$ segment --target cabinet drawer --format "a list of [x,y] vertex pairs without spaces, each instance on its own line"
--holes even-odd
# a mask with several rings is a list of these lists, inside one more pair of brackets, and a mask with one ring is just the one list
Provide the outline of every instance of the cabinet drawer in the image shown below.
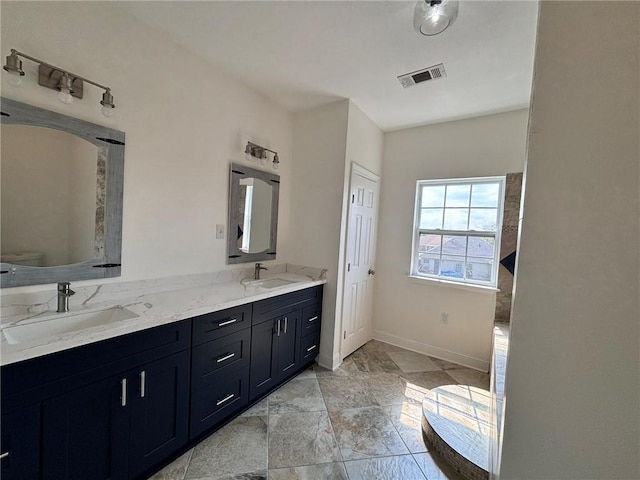
[[201,344],[241,330],[250,326],[252,305],[248,304],[212,313],[199,316],[193,319],[193,345]]
[[195,347],[193,348],[192,363],[192,382],[193,388],[200,388],[209,384],[213,379],[218,378],[214,375],[222,372],[227,373],[243,368],[248,367],[250,355],[251,329],[248,328],[241,331]]
[[319,352],[320,334],[319,330],[315,333],[302,338],[301,342],[300,357],[300,365],[303,365],[312,362]]
[[247,367],[229,375],[223,372],[213,376],[207,387],[193,390],[192,393],[190,438],[194,438],[224,421],[248,404],[249,368]]
[[253,325],[258,324],[273,318],[305,307],[314,304],[321,304],[322,300],[322,285],[263,300],[253,304],[253,317],[252,321]]
[[302,319],[301,334],[303,337],[314,333],[320,329],[321,320],[322,304],[316,304],[303,309]]

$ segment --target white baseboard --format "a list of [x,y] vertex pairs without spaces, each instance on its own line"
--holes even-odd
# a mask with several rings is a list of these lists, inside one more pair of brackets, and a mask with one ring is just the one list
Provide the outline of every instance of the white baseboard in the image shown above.
[[333,370],[338,367],[340,362],[335,363],[334,367],[334,362],[332,358],[320,354],[319,356],[318,354],[317,361],[318,365],[324,368],[331,370]]
[[377,340],[397,346],[412,351],[455,363],[477,370],[487,373],[490,367],[490,362],[488,361],[464,355],[438,347],[402,338],[380,331],[373,331],[373,338]]

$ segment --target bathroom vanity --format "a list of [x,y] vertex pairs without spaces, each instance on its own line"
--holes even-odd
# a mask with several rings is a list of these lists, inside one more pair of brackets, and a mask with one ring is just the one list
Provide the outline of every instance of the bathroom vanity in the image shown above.
[[274,289],[267,294],[248,295],[236,305],[152,327],[52,353],[4,365],[1,372],[2,392],[2,479],[144,479],[156,471],[314,362],[319,346],[323,280],[282,289],[282,295]]

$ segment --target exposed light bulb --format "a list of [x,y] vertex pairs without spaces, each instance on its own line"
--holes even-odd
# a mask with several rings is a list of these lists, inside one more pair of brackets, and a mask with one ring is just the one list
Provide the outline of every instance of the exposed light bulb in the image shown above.
[[61,88],[57,96],[60,101],[65,104],[70,104],[73,102],[73,98],[71,94],[68,89],[64,88]]
[[245,153],[245,160],[250,161],[251,161],[253,157],[252,157],[250,153]]
[[275,161],[273,163],[273,169],[278,170],[279,168],[280,163]]
[[9,70],[7,73],[6,77],[9,84],[15,87],[19,87],[22,83],[22,74],[21,76],[19,72]]
[[112,116],[114,112],[114,108],[107,106],[102,106],[101,109],[101,113],[106,117],[112,117]]
[[264,166],[265,165],[267,164],[267,157],[266,153],[263,153],[263,155],[260,159],[260,164]]

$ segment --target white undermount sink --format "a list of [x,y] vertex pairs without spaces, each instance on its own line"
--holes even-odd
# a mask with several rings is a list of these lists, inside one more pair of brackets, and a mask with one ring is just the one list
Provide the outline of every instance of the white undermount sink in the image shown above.
[[269,279],[256,280],[245,282],[244,283],[245,286],[259,288],[271,289],[279,287],[286,286],[297,282],[280,278],[267,278]]
[[8,344],[19,344],[36,340],[45,339],[90,328],[114,323],[138,317],[138,315],[122,307],[118,306],[112,308],[87,312],[71,313],[60,313],[45,317],[38,317],[24,321],[18,325],[6,327],[2,331]]

